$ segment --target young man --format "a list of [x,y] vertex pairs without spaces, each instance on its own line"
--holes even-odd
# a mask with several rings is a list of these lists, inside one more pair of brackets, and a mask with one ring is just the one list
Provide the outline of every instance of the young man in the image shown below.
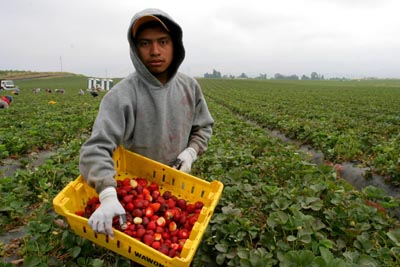
[[167,14],[160,10],[154,9],[147,9],[138,13],[132,18],[128,31],[128,39],[130,46],[130,56],[136,71],[125,78],[103,97],[92,131],[92,135],[81,148],[79,168],[81,173],[90,186],[95,188],[98,193],[101,204],[89,219],[89,225],[96,232],[113,236],[112,225],[112,217],[126,213],[117,198],[116,190],[115,171],[112,158],[113,152],[121,144],[127,149],[172,167],[178,158],[182,162],[177,168],[185,172],[190,172],[192,164],[200,154],[206,151],[212,132],[213,121],[200,87],[196,80],[177,71],[185,56],[181,27]]

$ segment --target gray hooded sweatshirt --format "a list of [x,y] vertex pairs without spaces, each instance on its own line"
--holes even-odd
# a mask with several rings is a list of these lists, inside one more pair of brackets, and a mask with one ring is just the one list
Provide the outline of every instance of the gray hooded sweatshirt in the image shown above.
[[[138,13],[132,18],[128,31],[128,39],[130,46],[130,56],[136,71],[119,82],[103,97],[93,127],[91,136],[83,145],[80,151],[79,170],[86,181],[100,193],[105,187],[116,186],[115,176],[116,172],[112,158],[114,150],[120,145],[129,150],[164,164],[172,166],[178,155],[189,146],[194,148],[199,155],[206,151],[212,133],[213,119],[209,111],[200,87],[196,80],[177,71],[185,56],[185,52],[182,40],[182,31],[180,26],[167,14],[160,10],[154,9],[148,9]],[[156,15],[165,23],[170,31],[174,46],[174,57],[169,70],[169,80],[164,85],[152,75],[139,58],[132,35],[132,26],[137,19],[148,14]]]

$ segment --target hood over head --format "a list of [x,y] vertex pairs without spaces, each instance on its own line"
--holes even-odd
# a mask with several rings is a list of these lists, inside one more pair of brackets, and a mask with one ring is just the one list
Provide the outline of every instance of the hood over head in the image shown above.
[[171,36],[173,43],[174,53],[173,60],[168,70],[169,72],[169,80],[177,73],[179,67],[183,61],[185,56],[185,50],[183,44],[183,33],[181,28],[168,14],[161,10],[157,9],[146,9],[135,14],[131,20],[128,30],[128,39],[130,47],[130,56],[133,64],[137,72],[145,79],[151,83],[157,85],[161,84],[156,77],[152,75],[142,62],[139,57],[138,52],[136,48],[134,39],[133,32],[135,33],[142,24],[147,22],[153,20],[159,21],[162,26],[168,31]]

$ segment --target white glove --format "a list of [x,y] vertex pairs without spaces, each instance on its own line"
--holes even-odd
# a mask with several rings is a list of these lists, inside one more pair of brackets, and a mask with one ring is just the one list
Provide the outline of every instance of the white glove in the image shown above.
[[114,234],[112,228],[113,217],[119,215],[125,214],[125,210],[120,203],[117,196],[116,189],[113,187],[106,187],[99,195],[99,199],[101,204],[91,216],[89,219],[89,225],[95,232],[105,234],[113,238]]
[[178,166],[178,169],[184,172],[188,173],[190,172],[192,163],[197,159],[197,153],[194,148],[190,147],[188,147],[178,155],[177,159],[181,160],[180,166]]

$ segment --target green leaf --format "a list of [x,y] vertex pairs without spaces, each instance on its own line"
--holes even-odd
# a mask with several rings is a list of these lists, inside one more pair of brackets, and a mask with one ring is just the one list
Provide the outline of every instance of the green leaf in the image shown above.
[[223,264],[225,260],[225,254],[218,254],[216,258],[216,263],[219,265],[223,265]]
[[28,256],[24,258],[24,265],[25,267],[29,267],[38,266],[41,262],[40,258],[38,256],[30,255],[32,256]]
[[319,243],[322,246],[326,248],[332,249],[334,247],[334,243],[330,240],[328,239],[322,239],[324,240],[320,240]]
[[74,246],[74,247],[70,249],[71,258],[72,257],[74,258],[78,257],[81,251],[81,247],[77,246]]
[[395,230],[391,231],[388,232],[387,235],[395,244],[396,246],[400,247],[400,228],[396,228]]
[[311,251],[305,250],[303,251],[291,251],[285,254],[281,263],[281,267],[310,267],[315,257],[313,253]]
[[94,259],[92,263],[93,267],[103,267],[104,265],[104,261],[99,259]]
[[215,245],[216,250],[219,252],[223,253],[227,253],[229,248],[229,246],[227,244],[223,244],[219,243]]
[[274,204],[279,208],[277,209],[283,210],[287,209],[291,203],[291,201],[286,198],[280,197],[275,199],[274,200]]
[[280,211],[277,211],[277,212],[270,213],[272,214],[268,217],[267,222],[267,223],[271,228],[275,228],[277,225],[281,225],[286,223],[288,219],[288,215],[284,212]]

